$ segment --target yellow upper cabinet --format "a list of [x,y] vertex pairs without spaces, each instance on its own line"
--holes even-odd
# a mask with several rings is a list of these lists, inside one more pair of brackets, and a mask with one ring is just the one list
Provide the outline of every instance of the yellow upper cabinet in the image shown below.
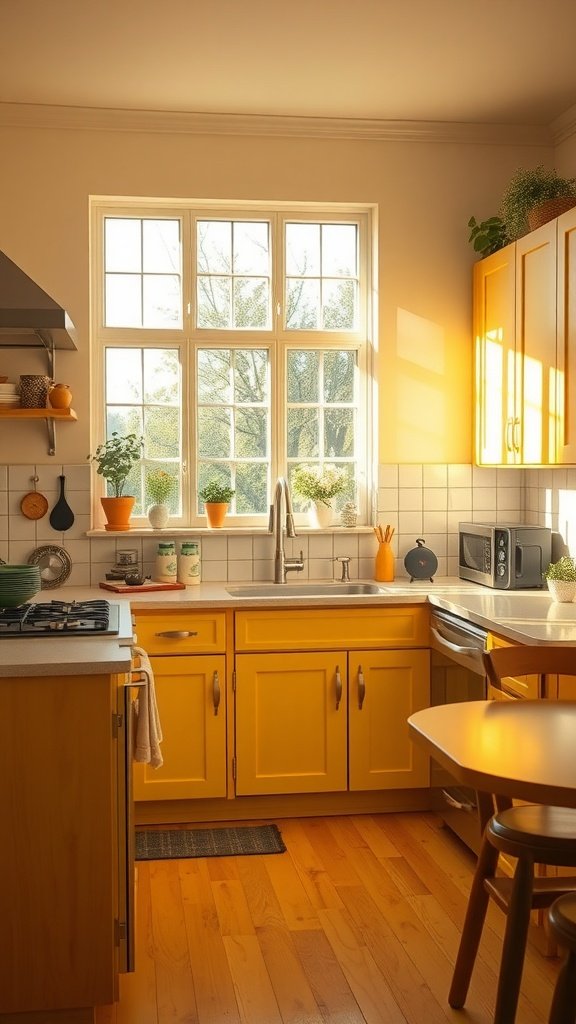
[[481,465],[544,465],[557,463],[556,278],[556,221],[552,221],[476,264],[474,268],[474,314],[476,414],[476,462]]
[[558,448],[558,462],[571,464],[576,463],[576,207],[559,218],[557,224],[558,310],[557,336]]

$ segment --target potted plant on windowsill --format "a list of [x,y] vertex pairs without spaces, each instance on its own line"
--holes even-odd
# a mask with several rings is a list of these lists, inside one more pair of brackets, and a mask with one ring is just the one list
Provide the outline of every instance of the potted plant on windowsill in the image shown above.
[[551,595],[554,601],[565,603],[573,602],[576,597],[576,565],[572,557],[565,555],[560,558],[556,563],[551,563],[544,574]]
[[170,511],[168,501],[176,489],[177,483],[175,476],[160,468],[154,468],[149,471],[146,477],[146,499],[151,501],[147,508],[147,514],[150,525],[154,529],[163,529],[167,525]]
[[303,464],[295,468],[292,480],[292,486],[295,494],[309,501],[309,518],[311,527],[316,529],[330,527],[333,512],[331,499],[346,490],[348,483],[344,470],[328,465],[323,467]]
[[236,491],[228,485],[224,484],[217,480],[211,480],[199,492],[199,498],[204,503],[209,527],[212,528],[221,528],[224,522],[227,511],[231,500]]
[[97,464],[97,473],[107,481],[108,487],[112,493],[100,498],[107,520],[105,529],[111,531],[126,531],[130,529],[130,516],[136,500],[133,495],[124,495],[123,491],[132,468],[141,459],[143,438],[133,434],[121,436],[114,430],[108,440],[97,447],[94,455],[88,455],[88,459]]

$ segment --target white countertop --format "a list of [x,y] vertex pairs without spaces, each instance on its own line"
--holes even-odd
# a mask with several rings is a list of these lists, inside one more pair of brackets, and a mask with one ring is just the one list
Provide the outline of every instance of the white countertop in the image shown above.
[[120,607],[120,636],[97,639],[74,637],[36,637],[24,639],[0,638],[0,676],[10,676],[121,672],[129,669],[132,629],[130,610],[151,609],[240,608],[266,607],[270,608],[338,606],[353,607],[429,602],[518,642],[527,643],[564,643],[576,646],[576,604],[553,603],[547,590],[499,592],[454,578],[439,578],[433,582],[415,582],[411,584],[406,580],[380,585],[387,589],[384,595],[334,597],[290,597],[290,584],[278,586],[278,596],[262,598],[233,598],[226,588],[248,585],[244,583],[204,583],[184,590],[137,593],[121,595],[95,588],[65,588],[41,591],[36,597],[36,601],[106,599]]

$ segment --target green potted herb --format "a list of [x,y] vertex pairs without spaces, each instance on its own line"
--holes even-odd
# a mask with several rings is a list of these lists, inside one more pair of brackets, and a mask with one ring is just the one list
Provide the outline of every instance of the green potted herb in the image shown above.
[[209,526],[212,528],[219,528],[223,525],[230,501],[235,493],[234,489],[218,480],[210,480],[199,492],[199,498],[204,503]]
[[323,467],[303,464],[295,468],[292,478],[292,487],[295,494],[307,500],[310,504],[309,514],[310,518],[310,525],[315,528],[320,528],[329,526],[332,520],[332,508],[331,499],[346,490],[348,485],[348,479],[343,469],[328,465]]
[[550,564],[544,574],[544,577],[547,581],[548,588],[554,600],[558,602],[573,602],[576,596],[576,565],[574,559],[566,555],[560,558],[557,562]]
[[163,529],[167,524],[169,516],[169,511],[168,501],[175,491],[177,486],[177,481],[174,475],[161,468],[157,467],[148,471],[146,478],[146,497],[152,501],[147,510],[147,515],[151,526],[155,529]]
[[499,250],[509,243],[509,239],[506,225],[500,216],[494,216],[478,223],[473,215],[468,222],[468,226],[471,230],[469,240],[472,244],[475,251],[483,258]]
[[133,433],[123,436],[114,431],[108,440],[97,447],[94,455],[88,455],[88,460],[97,463],[97,473],[106,480],[111,493],[100,499],[107,519],[106,530],[123,531],[130,529],[129,520],[136,498],[123,493],[126,482],[134,465],[140,460],[142,453],[143,438]]
[[503,195],[500,213],[512,241],[538,227],[576,205],[576,178],[561,178],[555,170],[548,171],[541,165],[533,169],[517,169]]

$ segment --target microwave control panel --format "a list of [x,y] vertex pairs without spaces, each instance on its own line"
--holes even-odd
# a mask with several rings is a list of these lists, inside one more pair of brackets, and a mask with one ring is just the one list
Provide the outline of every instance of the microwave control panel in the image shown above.
[[501,579],[507,575],[508,569],[508,535],[506,531],[500,530],[495,530],[495,573],[497,577]]

